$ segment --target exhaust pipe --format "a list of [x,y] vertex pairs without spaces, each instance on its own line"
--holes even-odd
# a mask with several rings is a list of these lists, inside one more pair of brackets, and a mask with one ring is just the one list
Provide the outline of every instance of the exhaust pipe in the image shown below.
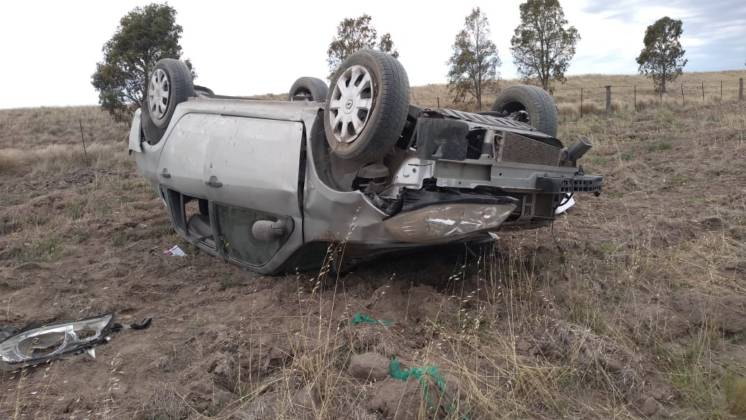
[[579,137],[578,141],[573,144],[568,148],[566,150],[566,160],[571,162],[575,162],[579,159],[593,147],[589,139],[585,137]]

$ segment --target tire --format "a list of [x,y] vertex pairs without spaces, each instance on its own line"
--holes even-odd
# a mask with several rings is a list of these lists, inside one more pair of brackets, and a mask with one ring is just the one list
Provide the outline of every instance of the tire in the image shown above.
[[536,129],[546,134],[556,137],[557,131],[557,110],[553,98],[545,91],[539,87],[527,85],[517,85],[508,87],[500,92],[492,107],[492,111],[498,112],[504,115],[509,115],[516,119],[522,120],[528,123]]
[[323,102],[327,100],[328,88],[325,82],[317,78],[309,77],[301,77],[295,81],[290,89],[288,96],[288,100],[292,102],[293,101],[302,100]]
[[152,145],[156,144],[160,141],[168,126],[178,104],[184,102],[190,97],[195,96],[191,72],[183,61],[167,58],[158,61],[148,79],[148,84],[141,114],[141,125],[147,142]]
[[365,164],[378,161],[391,150],[401,136],[407,117],[409,106],[409,84],[406,72],[397,59],[385,53],[369,50],[361,50],[349,56],[336,71],[331,80],[331,91],[327,98],[324,110],[324,118],[325,136],[333,154],[343,159],[355,160]]

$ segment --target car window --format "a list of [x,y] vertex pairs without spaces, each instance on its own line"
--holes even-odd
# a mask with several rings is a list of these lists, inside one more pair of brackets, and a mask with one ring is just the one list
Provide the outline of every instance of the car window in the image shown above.
[[261,212],[247,209],[216,204],[214,207],[216,211],[216,218],[221,246],[227,257],[231,258],[243,263],[256,266],[267,263],[286,241],[289,235],[268,240],[258,240],[252,234],[252,227],[255,222],[261,220],[277,221],[277,217]]

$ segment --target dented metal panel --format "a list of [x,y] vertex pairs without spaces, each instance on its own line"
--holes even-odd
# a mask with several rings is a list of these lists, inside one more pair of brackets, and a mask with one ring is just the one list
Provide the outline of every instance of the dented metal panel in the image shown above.
[[288,216],[300,216],[297,193],[299,164],[303,127],[302,123],[298,122],[218,115],[205,116],[210,120],[207,124],[209,128],[209,145],[206,155],[203,185],[206,185],[207,197],[216,202],[272,213],[279,213]]

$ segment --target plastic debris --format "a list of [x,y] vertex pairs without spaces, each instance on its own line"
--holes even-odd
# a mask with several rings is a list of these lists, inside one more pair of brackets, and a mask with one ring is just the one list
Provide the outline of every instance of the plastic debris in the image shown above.
[[170,256],[185,257],[188,255],[177,245],[174,245],[174,246],[164,251],[164,255]]
[[575,205],[576,203],[572,195],[565,194],[565,199],[561,205],[557,207],[555,211],[555,215],[559,215],[565,212]]
[[367,324],[379,324],[385,326],[391,325],[391,321],[385,320],[378,320],[373,318],[367,314],[355,313],[351,321],[352,325]]
[[[434,381],[441,395],[445,395],[446,387],[446,383],[445,379],[441,374],[436,366],[431,365],[422,367],[415,367],[407,369],[402,369],[399,360],[394,356],[389,363],[389,374],[392,378],[397,379],[402,381],[406,381],[410,378],[415,378],[419,383],[423,391],[424,397],[429,409],[435,409],[433,402],[429,394],[430,383],[428,376]],[[446,411],[450,414],[457,408],[453,401],[446,407]],[[459,417],[463,420],[470,420],[469,416],[464,415]]]
[[414,367],[409,369],[402,369],[399,360],[394,356],[389,363],[389,373],[393,378],[405,381],[412,377],[418,380],[423,388],[426,398],[428,393],[428,387],[427,376],[432,377],[441,392],[445,392],[446,386],[446,381],[435,366]]

